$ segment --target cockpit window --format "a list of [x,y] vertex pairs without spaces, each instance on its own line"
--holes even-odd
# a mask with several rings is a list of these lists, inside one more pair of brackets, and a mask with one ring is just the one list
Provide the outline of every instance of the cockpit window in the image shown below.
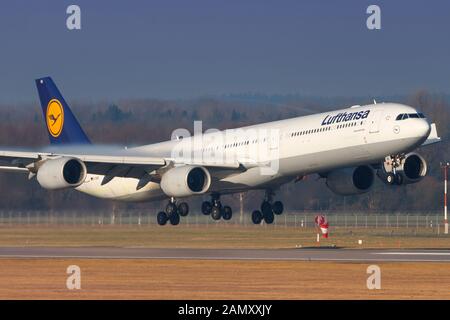
[[412,113],[408,114],[404,113],[406,114],[400,114],[396,117],[396,121],[400,120],[404,120],[410,118],[425,118],[424,114],[422,113]]

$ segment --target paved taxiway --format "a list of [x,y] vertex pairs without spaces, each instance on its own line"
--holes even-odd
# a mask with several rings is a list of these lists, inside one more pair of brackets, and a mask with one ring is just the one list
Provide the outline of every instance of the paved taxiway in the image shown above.
[[450,250],[432,250],[426,249],[406,250],[356,249],[337,249],[315,248],[283,249],[201,249],[183,248],[178,249],[172,248],[168,249],[146,248],[87,247],[78,248],[68,247],[1,247],[0,252],[0,258],[68,258],[91,259],[187,259],[210,260],[252,260],[299,261],[322,261],[379,262],[450,262]]

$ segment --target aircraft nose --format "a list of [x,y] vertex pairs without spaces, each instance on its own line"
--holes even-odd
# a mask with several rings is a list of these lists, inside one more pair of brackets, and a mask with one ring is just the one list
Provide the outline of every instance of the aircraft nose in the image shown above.
[[416,130],[419,136],[424,137],[428,137],[431,131],[431,127],[430,123],[426,120],[424,119],[420,119],[415,127]]

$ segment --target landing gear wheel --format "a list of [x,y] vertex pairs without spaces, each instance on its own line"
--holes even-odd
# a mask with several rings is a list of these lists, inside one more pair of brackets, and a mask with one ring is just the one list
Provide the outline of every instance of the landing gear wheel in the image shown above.
[[223,210],[222,215],[223,219],[226,220],[230,220],[232,217],[232,211],[231,207],[227,206],[224,206],[222,210]]
[[166,213],[168,217],[169,215],[169,218],[172,214],[177,212],[177,207],[174,202],[169,202],[166,207]]
[[279,215],[283,213],[284,209],[283,203],[281,201],[278,201],[274,202],[272,206],[272,210],[275,215]]
[[385,180],[388,185],[393,185],[395,182],[395,175],[392,173],[387,173]]
[[258,225],[259,224],[260,224],[263,218],[263,217],[262,213],[258,210],[256,210],[252,212],[252,221],[253,223]]
[[183,202],[178,205],[178,212],[180,216],[184,216],[183,217],[188,215],[189,211],[189,207],[187,203],[185,202]]
[[274,215],[272,211],[267,211],[263,213],[264,219],[264,221],[268,224],[272,224],[274,221]]
[[395,184],[398,185],[402,185],[403,183],[403,176],[400,174],[396,174],[395,177]]
[[264,201],[261,206],[261,211],[264,217],[267,215],[270,215],[268,214],[273,213],[272,210],[272,206],[269,202],[265,201]]
[[222,215],[221,208],[217,207],[219,206],[214,206],[212,209],[211,213],[211,217],[215,220],[220,220],[220,219]]
[[176,212],[175,212],[169,216],[170,223],[173,225],[178,225],[180,221],[180,215]]
[[208,201],[204,201],[202,204],[202,209],[201,207],[202,212],[204,215],[208,215],[211,214],[212,208],[212,204]]
[[272,210],[272,205],[267,201],[263,201],[261,205],[261,211],[263,214],[263,216],[265,212],[273,211]]
[[162,226],[166,225],[167,221],[168,221],[168,217],[166,213],[161,211],[157,215],[157,221],[158,225]]

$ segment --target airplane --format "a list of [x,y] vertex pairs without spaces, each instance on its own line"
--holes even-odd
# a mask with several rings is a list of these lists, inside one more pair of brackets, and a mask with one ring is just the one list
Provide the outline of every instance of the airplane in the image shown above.
[[35,179],[45,189],[54,190],[70,188],[100,198],[125,201],[147,201],[169,199],[165,211],[160,211],[156,216],[158,225],[178,225],[181,218],[189,214],[189,205],[182,200],[188,197],[206,195],[212,200],[202,202],[201,212],[217,220],[231,220],[232,208],[221,203],[219,196],[253,190],[265,190],[261,206],[252,212],[253,224],[273,223],[276,215],[282,214],[284,210],[283,202],[274,200],[275,193],[281,185],[302,180],[306,175],[317,174],[325,180],[329,189],[338,195],[354,195],[369,192],[378,176],[387,185],[402,185],[419,182],[427,173],[427,161],[414,149],[440,141],[435,124],[429,122],[423,114],[412,107],[396,103],[377,103],[353,106],[344,109],[221,131],[213,130],[193,135],[177,135],[169,141],[135,147],[115,147],[92,144],[50,76],[35,80],[51,145],[38,150],[0,150],[0,171],[28,173],[28,179]]

